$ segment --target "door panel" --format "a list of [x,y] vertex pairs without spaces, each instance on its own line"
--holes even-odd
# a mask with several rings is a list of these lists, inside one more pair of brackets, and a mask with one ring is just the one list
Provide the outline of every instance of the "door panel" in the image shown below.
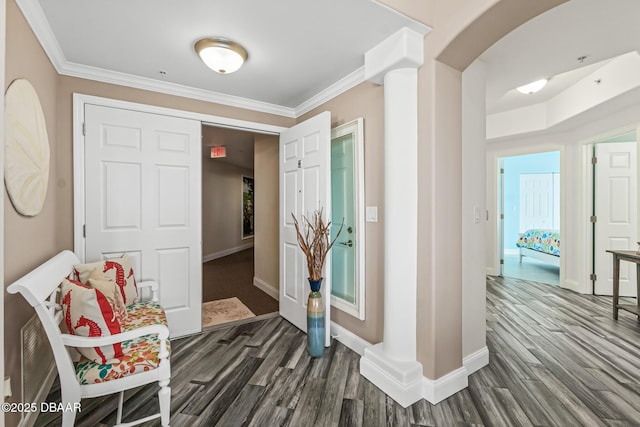
[[[280,314],[301,330],[306,331],[306,305],[310,288],[307,280],[308,274],[305,258],[297,243],[292,213],[301,221],[302,215],[309,216],[318,208],[323,208],[323,214],[326,218],[331,214],[330,196],[330,112],[324,112],[283,132],[280,136],[280,260]],[[330,319],[329,300],[331,293],[331,269],[329,256],[325,264],[323,284],[321,290],[325,304],[326,345],[330,345]]]
[[554,222],[554,174],[550,173],[540,173],[538,174],[520,174],[520,227],[519,232],[522,233],[530,229],[553,229],[558,228]]
[[[636,250],[637,222],[637,177],[636,142],[624,142],[622,143],[604,143],[596,144],[596,154],[594,198],[595,214],[597,221],[595,225],[594,246],[594,269],[596,277],[594,292],[598,295],[612,295],[613,271],[611,255],[605,252],[607,249],[628,250]],[[620,296],[636,296],[636,270],[628,263],[622,262],[620,267]]]
[[85,176],[86,226],[85,259],[89,261],[117,257],[125,252],[132,257],[137,280],[156,280],[160,287],[160,301],[166,311],[172,337],[198,332],[201,328],[201,195],[200,122],[115,108],[87,105],[85,109],[86,134],[85,139]]

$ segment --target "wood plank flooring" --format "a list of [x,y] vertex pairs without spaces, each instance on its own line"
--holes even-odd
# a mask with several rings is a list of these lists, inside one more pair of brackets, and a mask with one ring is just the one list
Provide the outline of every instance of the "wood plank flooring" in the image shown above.
[[[489,277],[487,281],[487,345],[490,351],[490,364],[469,377],[469,387],[437,405],[422,400],[408,408],[402,408],[359,374],[359,356],[338,342],[334,342],[322,358],[312,359],[306,355],[304,334],[279,317],[224,328],[172,342],[172,426],[482,426],[639,426],[640,419],[640,325],[633,315],[621,311],[619,321],[611,320],[611,298],[579,295],[556,287],[521,280]],[[115,423],[116,397],[83,400],[83,411],[76,425],[89,426]],[[136,389],[126,394],[125,420],[149,414],[157,409],[156,385]],[[60,421],[41,414],[36,425],[57,425]],[[48,401],[59,399],[59,392],[53,389]]]

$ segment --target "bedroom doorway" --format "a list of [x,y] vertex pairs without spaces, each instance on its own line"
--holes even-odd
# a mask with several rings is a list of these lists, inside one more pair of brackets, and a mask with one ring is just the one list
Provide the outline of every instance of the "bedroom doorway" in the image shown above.
[[499,229],[500,275],[515,278],[558,286],[560,277],[560,151],[552,151],[539,153],[499,158],[499,180],[500,212]]

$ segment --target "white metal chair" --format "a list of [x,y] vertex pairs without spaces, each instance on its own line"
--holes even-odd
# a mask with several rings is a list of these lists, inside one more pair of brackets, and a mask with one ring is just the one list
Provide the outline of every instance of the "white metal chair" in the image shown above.
[[[60,379],[63,408],[75,408],[72,410],[63,412],[63,427],[70,427],[74,425],[76,414],[75,409],[79,407],[81,399],[100,396],[120,392],[117,415],[117,426],[131,426],[159,418],[163,426],[168,426],[170,417],[170,369],[169,352],[165,343],[169,335],[169,329],[162,324],[145,326],[118,334],[104,337],[84,337],[63,333],[59,326],[63,317],[61,305],[56,302],[60,282],[71,273],[73,265],[81,263],[73,252],[63,251],[9,286],[8,292],[14,294],[19,292],[34,308],[44,328],[52,348]],[[159,365],[154,369],[95,384],[81,384],[76,375],[76,370],[69,351],[66,347],[94,347],[123,342],[148,335],[157,335],[160,343]],[[159,413],[128,423],[122,423],[123,394],[125,390],[158,381],[160,388],[158,393],[160,409]],[[138,283],[138,289],[146,287],[151,288],[153,302],[157,302],[157,283],[148,281]]]

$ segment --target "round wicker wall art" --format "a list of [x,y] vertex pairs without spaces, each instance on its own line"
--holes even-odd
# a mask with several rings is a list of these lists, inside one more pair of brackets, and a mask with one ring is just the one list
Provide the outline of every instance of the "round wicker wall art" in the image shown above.
[[50,149],[45,119],[37,93],[31,84],[25,79],[16,79],[8,88],[5,95],[5,183],[9,197],[15,209],[24,216],[35,216],[41,212],[46,197],[49,175]]

